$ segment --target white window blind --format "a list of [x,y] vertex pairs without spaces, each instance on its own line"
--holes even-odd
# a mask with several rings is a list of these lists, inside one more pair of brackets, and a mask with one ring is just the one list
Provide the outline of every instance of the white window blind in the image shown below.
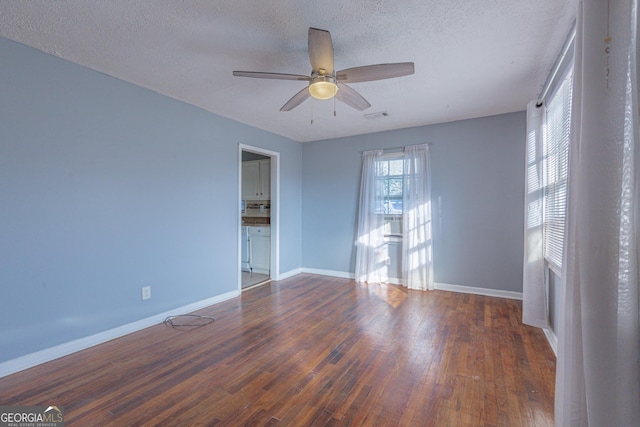
[[551,267],[557,269],[560,274],[562,270],[562,265],[566,211],[569,142],[571,123],[572,72],[570,67],[569,71],[546,106],[546,119],[544,128],[543,143],[544,209],[544,254]]

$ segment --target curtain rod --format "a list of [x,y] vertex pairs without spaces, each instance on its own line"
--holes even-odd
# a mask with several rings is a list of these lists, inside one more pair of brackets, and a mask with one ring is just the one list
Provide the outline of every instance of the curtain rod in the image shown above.
[[[362,153],[369,151],[380,150],[384,152],[391,152],[395,151],[404,150],[407,146],[401,146],[399,147],[382,148],[374,149],[368,149],[360,151]],[[417,144],[412,144],[408,145],[408,146],[417,145],[426,145],[431,146],[435,144],[431,142],[425,142],[427,143]]]
[[560,54],[556,60],[552,69],[552,71],[547,78],[543,86],[543,90],[538,98],[539,100],[535,107],[539,107],[538,108],[542,106],[547,95],[552,85],[553,84],[562,64],[563,64],[565,58],[569,52],[569,50],[573,44],[575,38],[576,30],[576,21],[574,20],[568,35],[565,41]]

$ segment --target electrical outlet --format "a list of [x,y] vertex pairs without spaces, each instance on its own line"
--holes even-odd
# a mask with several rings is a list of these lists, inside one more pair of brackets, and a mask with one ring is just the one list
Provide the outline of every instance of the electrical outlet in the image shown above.
[[151,288],[150,286],[146,286],[142,288],[142,300],[146,300],[151,298]]

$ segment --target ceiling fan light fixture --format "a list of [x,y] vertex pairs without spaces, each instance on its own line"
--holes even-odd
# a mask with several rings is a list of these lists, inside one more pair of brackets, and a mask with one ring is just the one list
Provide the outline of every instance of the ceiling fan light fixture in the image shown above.
[[310,76],[294,74],[248,71],[233,71],[233,76],[268,79],[291,80],[308,82],[308,86],[301,89],[281,107],[279,111],[290,111],[311,97],[322,100],[336,99],[359,111],[367,110],[372,105],[362,96],[348,85],[352,83],[365,82],[399,77],[414,74],[414,62],[392,63],[386,63],[354,67],[336,71],[334,67],[334,58],[333,45],[329,31],[310,27],[308,35],[308,51],[311,68]]
[[309,86],[309,92],[311,96],[317,99],[324,100],[329,99],[335,96],[338,90],[338,87],[335,82],[335,78],[326,75],[314,78],[311,82]]

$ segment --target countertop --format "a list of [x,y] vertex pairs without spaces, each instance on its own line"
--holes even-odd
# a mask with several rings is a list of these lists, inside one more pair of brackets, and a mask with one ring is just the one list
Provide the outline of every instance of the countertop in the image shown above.
[[269,217],[261,216],[243,216],[242,219],[242,225],[245,226],[270,226],[270,219]]

